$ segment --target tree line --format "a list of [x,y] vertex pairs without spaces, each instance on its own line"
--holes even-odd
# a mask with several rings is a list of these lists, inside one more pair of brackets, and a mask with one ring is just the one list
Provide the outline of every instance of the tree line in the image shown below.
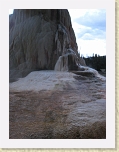
[[106,56],[102,56],[95,54],[94,56],[94,53],[92,57],[89,57],[85,58],[87,57],[82,57],[85,61],[86,65],[97,70],[97,71],[101,71],[101,69],[105,69],[106,71]]

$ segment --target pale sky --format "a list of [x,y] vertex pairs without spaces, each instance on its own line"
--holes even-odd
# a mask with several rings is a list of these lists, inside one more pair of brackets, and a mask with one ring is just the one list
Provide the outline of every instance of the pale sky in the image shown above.
[[71,17],[72,25],[73,28],[75,33],[76,39],[78,46],[78,50],[80,53],[80,55],[87,56],[92,56],[93,54],[106,55],[106,11],[103,9],[68,9],[69,12]]
[[[72,26],[74,30],[78,47],[78,50],[82,56],[86,57],[88,56],[92,56],[93,54],[106,55],[106,10],[102,9],[68,9],[69,12],[71,17],[72,25]],[[9,9],[9,14],[11,14],[13,13],[13,9]]]

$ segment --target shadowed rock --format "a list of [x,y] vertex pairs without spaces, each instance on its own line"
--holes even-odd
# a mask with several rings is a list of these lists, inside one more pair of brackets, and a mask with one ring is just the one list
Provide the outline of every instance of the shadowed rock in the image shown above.
[[78,60],[79,64],[81,60],[78,54],[77,48],[78,49],[74,32],[72,28],[72,26],[70,16],[68,10],[62,9],[45,9],[34,9],[15,9],[13,15],[9,15],[9,30],[10,28],[9,37],[9,54],[10,60],[9,58],[10,76],[10,80],[13,79],[26,76],[29,72],[36,70],[53,70],[58,59],[61,56],[68,53],[69,50],[73,50],[72,56],[70,53],[70,62],[68,62],[68,67],[72,68],[76,68],[76,64],[74,60],[73,65],[71,61],[73,60],[75,54],[79,61]]

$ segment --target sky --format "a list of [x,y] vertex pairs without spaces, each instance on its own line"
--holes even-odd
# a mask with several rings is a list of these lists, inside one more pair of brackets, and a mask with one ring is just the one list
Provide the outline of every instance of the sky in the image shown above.
[[[104,9],[68,9],[70,16],[71,16],[72,26],[74,30],[76,38],[76,40],[78,47],[78,51],[80,54],[80,56],[88,57],[89,56],[93,56],[93,54],[96,54],[102,56],[102,55],[106,55],[106,10]],[[9,14],[11,14],[13,13],[13,9],[10,9],[9,12]]]
[[106,55],[106,10],[104,9],[68,9],[69,12],[71,17],[72,25],[73,28],[75,33],[76,39],[78,46],[78,50],[80,53],[80,55],[85,56],[83,57],[92,56],[94,52],[94,54],[102,55]]

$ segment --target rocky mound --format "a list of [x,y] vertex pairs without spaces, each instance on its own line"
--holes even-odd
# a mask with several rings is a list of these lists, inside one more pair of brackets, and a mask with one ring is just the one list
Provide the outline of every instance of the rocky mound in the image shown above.
[[17,81],[10,84],[10,119],[9,134],[11,139],[105,139],[106,137],[106,88],[105,77],[98,75],[97,77],[76,75],[72,73],[67,72],[45,71],[38,71],[30,73],[26,78],[21,78]]

